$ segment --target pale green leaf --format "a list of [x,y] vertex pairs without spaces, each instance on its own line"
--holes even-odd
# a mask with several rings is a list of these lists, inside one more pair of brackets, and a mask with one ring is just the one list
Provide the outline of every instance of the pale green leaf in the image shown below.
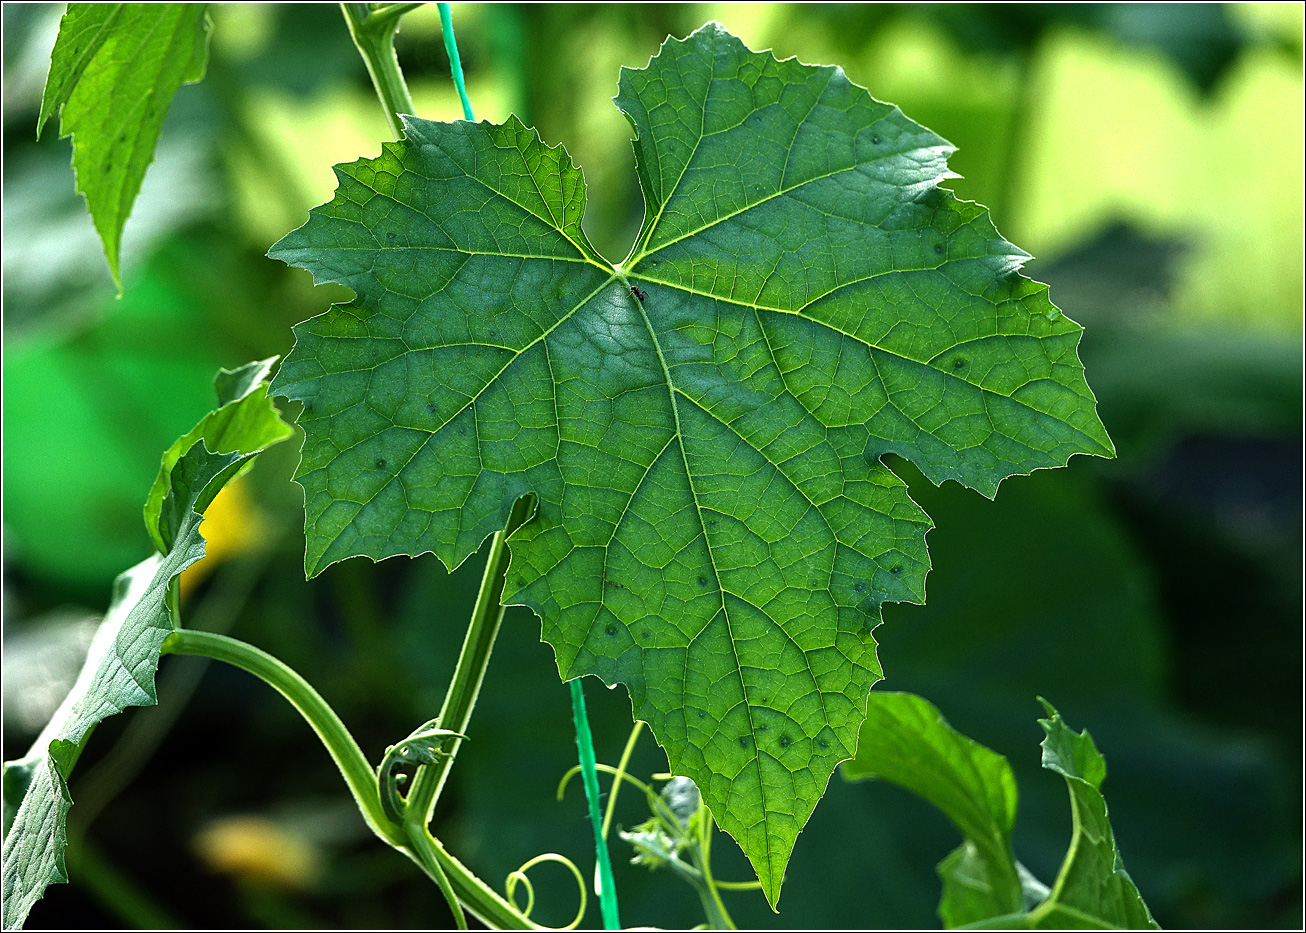
[[938,864],[943,890],[939,911],[946,927],[977,929],[1121,929],[1157,928],[1120,859],[1099,788],[1106,775],[1106,764],[1087,732],[1073,733],[1045,701],[1051,720],[1039,720],[1044,729],[1043,766],[1062,774],[1070,788],[1073,820],[1072,840],[1055,885],[1049,890],[1013,858],[1010,840],[1017,808],[1017,791],[1007,759],[953,730],[931,704],[916,695],[872,692],[856,758],[843,766],[846,779],[877,778],[890,781],[923,797],[942,811],[962,832],[966,840]]
[[[218,490],[235,476],[223,474],[223,470],[239,470],[252,465],[252,460],[213,461],[222,464],[212,475],[206,476],[202,488],[194,489],[193,502],[182,501],[175,494],[172,473],[183,456],[201,440],[208,451],[224,455],[265,448],[289,437],[293,431],[281,418],[274,406],[262,403],[267,394],[267,380],[276,358],[272,357],[231,371],[222,370],[214,381],[220,408],[205,417],[189,432],[174,443],[163,456],[160,470],[147,498],[144,513],[146,527],[160,553],[167,553],[174,540],[178,524],[184,521],[188,510],[203,512]],[[197,478],[192,476],[180,484],[181,488],[191,491]]]
[[844,765],[844,774],[847,779],[877,778],[889,781],[921,796],[943,812],[966,838],[937,868],[944,885],[939,911],[945,926],[950,928],[1024,910],[1021,878],[1012,852],[1010,838],[1017,810],[1017,787],[1007,759],[953,730],[930,702],[912,694],[871,691],[856,758]]
[[337,195],[269,254],[353,289],[356,299],[296,327],[297,343],[273,389],[303,402],[306,443],[297,478],[305,488],[308,573],[347,557],[434,553],[454,567],[502,525],[515,499],[534,492],[539,514],[515,534],[505,599],[536,610],[564,678],[590,673],[628,686],[636,717],[649,721],[673,772],[693,778],[720,824],[741,843],[774,905],[792,848],[839,761],[852,757],[869,687],[881,676],[872,635],[883,602],[923,600],[928,520],[880,458],[891,451],[913,459],[935,482],[951,477],[991,495],[1004,477],[1111,450],[1075,352],[1080,333],[1018,269],[1027,255],[999,237],[983,208],[942,191],[950,145],[849,82],[841,71],[752,52],[714,23],[683,40],[669,40],[645,70],[623,71],[617,103],[631,119],[647,217],[631,257],[615,267],[597,255],[583,235],[584,181],[565,153],[520,124],[406,122],[406,140],[337,170]]
[[61,21],[42,101],[37,134],[57,111],[61,113],[60,136],[73,136],[73,162],[79,192],[84,195],[116,284],[120,283],[119,254],[123,229],[150,162],[172,97],[180,85],[201,80],[206,66],[209,23],[206,4],[168,3],[70,3]]
[[[67,813],[72,802],[66,782],[93,728],[104,719],[131,706],[153,705],[156,701],[154,681],[162,644],[174,627],[166,601],[170,584],[182,571],[205,555],[200,513],[220,488],[265,447],[289,436],[291,429],[279,419],[266,393],[266,379],[272,359],[220,374],[216,383],[223,408],[207,417],[187,436],[193,440],[165,467],[168,484],[155,520],[169,546],[117,578],[112,603],[90,647],[86,661],[72,689],[25,757],[4,764],[3,928],[19,928],[48,885],[68,880],[64,865]],[[211,431],[221,441],[219,450],[208,449],[205,427],[218,421],[227,427]]]
[[1065,778],[1071,799],[1073,825],[1071,845],[1047,900],[1032,912],[1029,926],[1040,929],[1159,929],[1123,864],[1108,817],[1107,805],[1099,789],[1106,776],[1106,764],[1087,730],[1075,734],[1050,704],[1040,698],[1050,717],[1039,721],[1046,734],[1043,744],[1043,767],[1061,774]]

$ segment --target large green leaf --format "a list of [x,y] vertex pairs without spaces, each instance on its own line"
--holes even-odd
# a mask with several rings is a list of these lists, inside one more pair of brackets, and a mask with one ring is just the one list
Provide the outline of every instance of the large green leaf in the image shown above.
[[206,4],[170,3],[70,3],[61,21],[53,52],[38,123],[38,134],[50,117],[61,111],[60,135],[73,137],[73,162],[79,192],[84,195],[116,284],[120,282],[119,255],[122,232],[150,162],[173,95],[182,84],[200,81],[206,68],[209,25]]
[[[129,707],[155,704],[154,676],[164,640],[174,627],[166,597],[173,579],[204,555],[201,513],[224,484],[246,466],[258,452],[292,434],[265,393],[273,358],[220,374],[216,382],[220,406],[167,453],[160,475],[163,486],[157,509],[146,508],[151,535],[167,546],[117,578],[113,601],[95,637],[76,684],[24,758],[4,764],[3,927],[18,928],[48,885],[68,880],[64,865],[67,813],[72,802],[66,782],[92,730],[102,720]],[[206,446],[217,438],[217,448]]]
[[874,778],[888,780],[919,795],[941,810],[961,831],[966,840],[938,866],[945,887],[938,912],[948,928],[1023,910],[1024,904],[1021,880],[1011,848],[1011,832],[1015,821],[1018,797],[1014,776],[1006,759],[954,730],[931,703],[913,694],[876,691],[870,693],[856,758],[844,765],[844,774],[847,779]]
[[353,555],[435,554],[454,567],[504,522],[515,499],[536,493],[539,516],[514,534],[506,597],[537,612],[564,679],[587,673],[628,685],[636,717],[649,721],[675,772],[693,777],[720,824],[741,843],[774,905],[791,850],[838,761],[852,757],[869,687],[880,677],[872,634],[883,602],[923,600],[928,519],[879,458],[892,451],[914,460],[934,482],[952,478],[992,496],[1003,477],[1111,450],[1075,352],[1081,329],[1049,303],[1046,288],[1018,274],[1026,254],[999,237],[983,208],[942,191],[950,145],[849,82],[839,69],[777,61],[710,24],[684,40],[669,40],[645,70],[623,70],[617,103],[631,120],[647,218],[630,258],[612,267],[583,236],[584,182],[568,157],[512,118],[505,126],[406,119],[406,140],[338,169],[338,193],[269,254],[351,288],[357,298],[295,328],[297,340],[272,389],[304,402],[305,449],[297,477],[306,490],[307,572]]

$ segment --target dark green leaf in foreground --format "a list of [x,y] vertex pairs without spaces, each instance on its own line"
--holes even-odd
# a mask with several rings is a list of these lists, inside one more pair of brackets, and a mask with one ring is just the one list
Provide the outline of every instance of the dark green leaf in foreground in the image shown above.
[[1081,329],[1049,303],[1046,288],[1018,274],[1026,255],[997,235],[984,209],[941,190],[950,145],[849,82],[839,69],[775,61],[711,24],[684,40],[669,40],[645,70],[623,70],[617,104],[631,120],[647,217],[631,256],[615,269],[593,251],[580,227],[586,197],[579,169],[521,124],[406,122],[406,140],[337,170],[338,192],[270,254],[353,290],[357,298],[295,328],[297,341],[273,388],[304,403],[305,452],[297,477],[305,488],[308,573],[350,556],[434,553],[454,567],[504,522],[515,499],[535,492],[539,515],[515,534],[505,599],[536,610],[565,679],[588,673],[628,685],[636,717],[649,721],[675,772],[693,778],[721,826],[741,843],[774,905],[792,847],[839,761],[852,757],[869,687],[881,676],[872,635],[883,601],[922,601],[929,520],[879,458],[892,451],[914,460],[934,482],[954,478],[991,496],[1004,476],[1064,464],[1073,453],[1112,453],[1075,352]]
[[153,155],[173,95],[182,84],[200,81],[206,68],[209,25],[206,4],[170,3],[70,3],[63,17],[53,51],[38,124],[38,134],[50,117],[61,111],[60,136],[73,136],[73,162],[79,192],[84,195],[116,284],[120,281],[119,259],[122,231]]
[[965,841],[940,864],[939,871],[945,887],[938,912],[946,927],[951,928],[992,917],[1020,912],[1024,907],[1021,880],[1011,848],[1011,835],[1016,815],[1018,795],[1014,777],[1006,758],[953,730],[931,703],[913,694],[871,691],[856,758],[844,765],[844,776],[850,779],[869,778],[885,779],[921,796],[943,812],[963,834]]
[[272,359],[220,374],[217,380],[220,408],[203,419],[198,426],[167,453],[156,489],[158,507],[145,509],[151,536],[167,546],[117,579],[112,603],[91,645],[85,664],[72,690],[24,758],[4,764],[3,927],[18,928],[48,885],[68,880],[64,865],[67,812],[72,803],[66,782],[92,730],[102,720],[129,707],[156,703],[154,680],[163,641],[174,628],[166,600],[172,580],[204,555],[200,513],[226,482],[248,465],[259,451],[290,436],[291,428],[281,421],[265,390]]

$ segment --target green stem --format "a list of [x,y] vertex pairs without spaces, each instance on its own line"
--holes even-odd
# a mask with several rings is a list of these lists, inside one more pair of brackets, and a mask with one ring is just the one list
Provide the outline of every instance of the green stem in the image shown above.
[[703,806],[700,817],[702,821],[699,842],[699,849],[704,886],[708,896],[703,898],[708,915],[709,923],[713,928],[733,930],[737,929],[720,896],[710,868],[712,835],[715,825],[714,819],[709,810]]
[[404,839],[399,830],[384,813],[374,772],[352,735],[326,701],[296,672],[278,659],[251,645],[227,636],[190,630],[178,630],[169,635],[163,644],[162,654],[196,655],[227,662],[258,677],[282,694],[300,712],[322,741],[341,773],[369,825],[378,836],[394,846],[403,846]]
[[403,137],[403,126],[399,114],[414,114],[415,108],[395,53],[394,40],[404,10],[382,10],[379,15],[370,12],[367,3],[341,3],[341,8],[352,38],[366,65],[393,134],[398,139]]
[[410,843],[409,850],[412,856],[436,883],[447,902],[459,930],[468,929],[464,911],[448,877],[439,860],[435,841],[426,828],[407,822],[404,827]]
[[[506,543],[507,537],[529,518],[534,509],[533,496],[523,496],[513,505],[505,529],[494,534],[477,599],[458,661],[439,716],[440,728],[466,734],[504,613],[501,601],[510,557]],[[454,738],[450,743],[447,753],[437,764],[422,767],[415,776],[407,798],[407,819],[427,825],[462,741]]]
[[441,887],[442,891],[451,891],[458,901],[489,926],[501,929],[530,929],[536,927],[526,917],[446,851],[440,843],[424,831],[419,839],[408,826],[398,828],[384,813],[374,772],[350,733],[329,705],[301,676],[279,660],[257,648],[227,636],[182,629],[167,636],[161,654],[195,655],[225,661],[258,677],[280,692],[298,709],[328,749],[370,827],[379,837],[404,853]]
[[600,815],[599,802],[599,793],[592,736],[588,723],[581,680],[578,676],[570,681],[570,688],[581,769],[595,841],[600,883],[598,891],[605,930],[620,930],[614,879]]
[[443,37],[447,53],[450,60],[452,77],[462,105],[464,117],[467,121],[474,121],[474,115],[465,88],[463,72],[452,23],[450,4],[441,1],[437,6],[441,20]]
[[622,781],[638,738],[644,724],[642,720],[636,720],[628,739],[617,767],[617,774],[611,788],[602,826],[602,834],[605,841],[608,835]]

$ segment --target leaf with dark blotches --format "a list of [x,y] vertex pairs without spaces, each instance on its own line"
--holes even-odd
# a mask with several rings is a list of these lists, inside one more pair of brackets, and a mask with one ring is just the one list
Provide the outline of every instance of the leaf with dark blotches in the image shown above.
[[869,688],[881,676],[872,635],[883,602],[923,600],[928,520],[881,458],[891,451],[913,460],[935,482],[953,478],[990,496],[1004,477],[1112,451],[1076,353],[1080,332],[1019,269],[1028,255],[998,236],[985,210],[940,188],[952,146],[848,81],[842,71],[753,52],[715,23],[682,40],[670,39],[644,70],[623,70],[617,104],[630,119],[647,216],[629,258],[614,266],[590,247],[581,228],[586,187],[568,155],[513,119],[503,125],[406,119],[406,138],[372,158],[337,167],[338,192],[269,254],[354,290],[356,298],[302,324],[272,390],[304,402],[305,447],[297,478],[306,490],[307,572],[348,557],[435,553],[452,568],[504,523],[515,499],[536,494],[538,516],[515,533],[505,599],[534,609],[565,679],[588,673],[628,686],[636,717],[648,721],[676,773],[693,778],[718,821],[745,849],[773,905],[794,843],[839,761],[853,756]]

